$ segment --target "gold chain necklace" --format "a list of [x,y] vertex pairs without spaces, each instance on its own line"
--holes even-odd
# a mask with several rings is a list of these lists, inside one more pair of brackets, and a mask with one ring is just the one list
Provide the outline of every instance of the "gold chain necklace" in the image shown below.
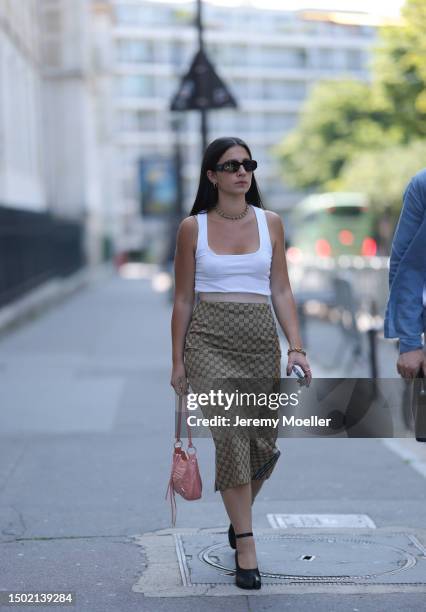
[[249,207],[248,203],[246,203],[246,206],[243,212],[238,215],[234,216],[230,216],[225,214],[218,206],[214,207],[214,209],[218,214],[224,218],[232,220],[237,220],[242,218],[248,213]]

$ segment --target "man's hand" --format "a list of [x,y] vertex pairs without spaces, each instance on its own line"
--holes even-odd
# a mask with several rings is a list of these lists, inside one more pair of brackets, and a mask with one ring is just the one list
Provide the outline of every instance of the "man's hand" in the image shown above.
[[426,374],[425,369],[426,362],[425,355],[422,349],[412,351],[406,352],[400,355],[397,364],[397,370],[400,375],[404,378],[410,379],[411,378],[416,378],[421,368]]

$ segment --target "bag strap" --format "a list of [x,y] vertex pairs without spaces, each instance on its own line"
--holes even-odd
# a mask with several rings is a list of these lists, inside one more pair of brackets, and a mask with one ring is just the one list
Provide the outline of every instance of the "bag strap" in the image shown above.
[[175,433],[176,441],[182,441],[180,440],[181,430],[181,418],[182,412],[181,410],[182,400],[180,395],[176,394],[176,396],[178,400],[178,415],[177,428]]
[[193,447],[191,429],[189,425],[187,420],[189,415],[187,404],[187,394],[182,395],[178,395],[179,400],[178,403],[178,420],[176,434],[176,442],[180,441],[182,413],[186,414],[185,415],[188,435],[188,447]]
[[168,485],[166,492],[165,498],[167,501],[167,497],[170,496],[171,509],[172,521],[172,526],[174,527],[176,523],[177,509],[175,496],[175,492],[173,484],[173,464],[172,466],[172,470]]

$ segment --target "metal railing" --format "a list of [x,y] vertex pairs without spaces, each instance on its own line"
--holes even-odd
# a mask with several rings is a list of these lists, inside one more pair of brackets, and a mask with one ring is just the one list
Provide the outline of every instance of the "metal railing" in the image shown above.
[[[337,365],[344,349],[349,350],[353,359],[361,358],[363,346],[367,346],[371,378],[378,377],[377,351],[377,334],[383,330],[383,321],[388,295],[389,257],[373,257],[343,256],[339,258],[310,258],[289,266],[291,282],[297,305],[302,336],[306,344],[306,321],[309,316],[324,318],[338,326],[341,331],[341,340],[334,353],[334,361]],[[367,337],[367,343],[363,342],[364,333]]]
[[14,300],[53,277],[65,277],[84,266],[85,262],[83,243],[84,229],[81,222],[61,219],[54,217],[49,213],[14,209],[0,206],[0,307]]

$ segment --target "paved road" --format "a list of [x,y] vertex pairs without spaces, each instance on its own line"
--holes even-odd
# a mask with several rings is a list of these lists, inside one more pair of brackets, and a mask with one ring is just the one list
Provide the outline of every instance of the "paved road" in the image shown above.
[[[193,610],[229,610],[230,600],[221,597],[149,598],[131,590],[144,571],[145,556],[133,536],[170,527],[170,512],[164,497],[170,462],[174,405],[170,377],[170,306],[163,293],[153,291],[150,279],[128,281],[115,276],[73,296],[70,300],[3,338],[0,343],[0,590],[70,590],[76,592],[78,612]],[[424,527],[425,479],[404,460],[377,440],[281,439],[282,458],[273,478],[265,487],[255,508],[255,528],[268,527],[267,512],[367,513],[379,527]],[[425,610],[424,594],[343,595],[325,594],[250,596],[244,594],[231,598],[233,611],[288,610]],[[204,484],[203,500],[179,506],[178,527],[215,527],[227,524],[222,504],[213,491],[213,450],[209,439],[197,441]]]

